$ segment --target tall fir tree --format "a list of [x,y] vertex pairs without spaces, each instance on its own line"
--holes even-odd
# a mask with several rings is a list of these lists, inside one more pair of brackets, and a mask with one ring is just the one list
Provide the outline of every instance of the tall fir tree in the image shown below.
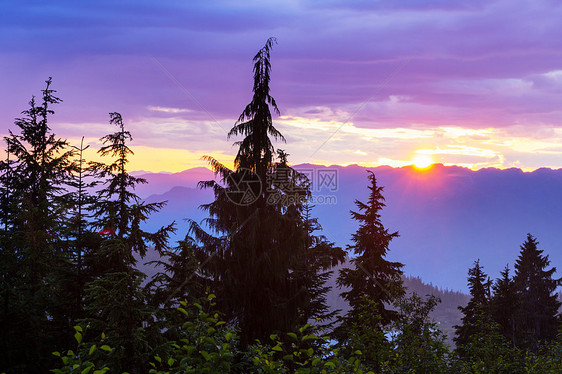
[[549,269],[550,261],[547,255],[543,255],[543,250],[538,249],[539,242],[529,233],[526,240],[521,247],[520,253],[515,265],[514,285],[519,299],[519,303],[516,313],[516,342],[519,347],[532,350],[538,352],[539,343],[555,339],[559,324],[558,311],[561,304],[557,297],[556,290],[560,283],[560,279],[552,278],[556,270],[555,266]]
[[166,250],[169,233],[173,230],[173,224],[162,228],[157,233],[150,233],[143,230],[141,224],[147,220],[150,214],[160,209],[164,203],[144,203],[134,192],[135,185],[147,182],[129,174],[126,167],[133,152],[128,145],[132,138],[130,132],[125,129],[122,116],[115,112],[110,114],[110,123],[118,126],[118,131],[102,137],[103,147],[97,152],[104,156],[116,157],[111,164],[96,166],[106,178],[105,187],[98,192],[98,199],[93,208],[94,225],[105,237],[95,255],[101,275],[87,284],[85,292],[85,305],[86,319],[82,322],[95,332],[99,333],[104,332],[107,336],[107,341],[114,349],[110,358],[112,369],[118,372],[127,371],[133,373],[141,373],[151,355],[155,343],[153,338],[158,339],[159,331],[150,337],[145,327],[150,324],[154,310],[147,302],[148,298],[142,287],[145,275],[135,267],[138,259],[134,256],[145,257],[150,242],[158,252]]
[[372,312],[380,317],[380,324],[368,328],[379,329],[397,319],[397,312],[386,306],[404,293],[401,280],[403,263],[389,261],[385,258],[389,250],[390,242],[398,236],[398,232],[390,232],[384,226],[381,220],[381,211],[385,205],[382,193],[383,187],[377,185],[376,178],[373,172],[368,171],[369,189],[369,197],[366,203],[356,200],[357,212],[351,211],[352,218],[359,222],[359,227],[352,237],[352,245],[348,245],[348,251],[353,251],[356,257],[351,259],[352,267],[341,269],[337,281],[338,286],[349,288],[340,295],[350,304],[350,309],[345,316],[340,318],[340,324],[336,330],[336,334],[340,342],[345,342],[350,328],[354,324],[360,324],[358,313],[366,299],[373,302],[377,310]]
[[2,351],[6,353],[0,366],[18,368],[23,371],[32,372],[40,370],[49,360],[48,346],[57,347],[66,344],[69,333],[69,312],[60,306],[64,301],[64,296],[59,292],[60,286],[54,275],[69,264],[66,254],[61,248],[61,230],[64,214],[63,196],[65,189],[65,183],[74,166],[72,160],[74,153],[65,140],[57,138],[50,128],[50,118],[54,113],[52,106],[61,102],[51,87],[52,79],[48,78],[39,105],[33,97],[29,103],[30,108],[22,112],[24,116],[15,120],[19,133],[10,132],[5,139],[8,153],[12,158],[2,162],[3,181],[9,201],[4,204],[4,230],[2,257],[7,256],[8,269],[4,269],[11,279],[3,285],[11,289],[3,290],[4,300],[4,311],[2,325],[4,337]]
[[283,136],[273,125],[270,107],[279,114],[276,102],[270,94],[270,51],[276,39],[270,38],[254,58],[254,79],[252,100],[246,107],[228,136],[243,136],[242,140],[235,143],[239,148],[234,164],[234,170],[230,170],[211,157],[207,158],[220,180],[200,183],[201,187],[214,189],[215,201],[204,206],[211,216],[205,221],[214,234],[207,233],[194,221],[191,228],[195,236],[203,245],[203,250],[210,260],[205,260],[202,270],[213,282],[212,287],[217,294],[218,304],[227,317],[238,325],[241,331],[241,346],[245,347],[256,339],[266,340],[272,331],[291,331],[301,321],[303,306],[310,302],[310,295],[303,279],[302,264],[306,259],[306,243],[308,234],[302,220],[302,203],[311,195],[304,177],[287,165],[287,154],[280,152],[276,163],[274,159],[275,151],[271,139],[284,140]]
[[487,325],[491,325],[492,321],[490,310],[490,292],[491,283],[480,264],[478,259],[474,264],[474,266],[468,270],[468,287],[470,292],[471,298],[465,307],[459,306],[459,310],[462,312],[463,316],[461,320],[462,324],[455,327],[455,335],[454,339],[457,348],[461,355],[464,349],[471,340],[472,337],[483,333]]

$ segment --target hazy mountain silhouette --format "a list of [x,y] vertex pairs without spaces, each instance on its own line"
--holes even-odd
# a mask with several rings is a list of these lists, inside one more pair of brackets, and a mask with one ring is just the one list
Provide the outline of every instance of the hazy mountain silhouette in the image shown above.
[[162,194],[167,192],[174,187],[184,187],[197,188],[198,181],[213,179],[213,171],[203,167],[198,167],[175,173],[132,173],[136,176],[146,179],[148,183],[146,184],[138,185],[135,190],[138,195],[144,198],[154,194]]
[[[549,255],[553,266],[562,266],[562,253],[559,249],[562,241],[562,170],[540,169],[527,174],[518,169],[483,169],[476,171],[454,166],[435,165],[427,170],[417,170],[413,167],[393,168],[384,166],[372,168],[377,178],[377,184],[383,186],[387,205],[382,212],[383,223],[389,230],[398,231],[401,235],[390,244],[389,259],[405,263],[405,273],[416,276],[441,287],[466,291],[466,274],[473,261],[480,258],[486,272],[494,279],[507,263],[513,263],[528,232],[537,237],[541,248]],[[335,204],[316,204],[313,213],[322,225],[326,237],[344,247],[357,228],[349,213],[355,199],[364,201],[367,197],[367,168],[358,166],[320,166],[304,164],[295,167],[313,175],[313,192],[317,199],[333,196],[338,200]],[[168,200],[168,205],[151,219],[150,226],[155,227],[175,219],[178,224],[177,238],[185,235],[186,226],[182,219],[189,218],[199,221],[207,216],[197,207],[213,200],[212,192],[196,189],[196,182],[213,178],[213,173],[205,168],[195,168],[180,173],[168,174],[155,173],[142,175],[150,184],[138,187],[137,193],[150,202]],[[319,184],[318,173],[337,173],[337,188]]]

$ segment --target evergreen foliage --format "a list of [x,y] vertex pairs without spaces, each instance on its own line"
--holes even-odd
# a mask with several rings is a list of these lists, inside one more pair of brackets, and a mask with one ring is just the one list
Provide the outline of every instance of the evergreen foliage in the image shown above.
[[505,269],[500,273],[500,277],[495,282],[492,287],[493,291],[493,295],[490,301],[490,311],[495,322],[499,325],[500,331],[508,340],[513,345],[515,345],[515,323],[516,325],[515,314],[519,306],[518,303],[519,298],[516,292],[514,281],[509,274],[509,267],[506,265]]
[[380,322],[368,327],[380,330],[397,318],[397,312],[385,306],[404,293],[401,280],[403,263],[389,261],[385,259],[392,239],[398,236],[398,232],[390,232],[383,225],[381,221],[381,210],[385,206],[382,192],[383,188],[377,185],[375,174],[369,171],[369,200],[365,203],[355,200],[359,212],[351,212],[352,218],[360,223],[358,230],[352,236],[353,245],[348,246],[348,251],[352,250],[356,256],[351,261],[354,267],[341,269],[337,282],[339,287],[346,287],[350,290],[341,293],[342,297],[349,302],[350,309],[346,315],[340,319],[341,323],[336,332],[336,336],[342,341],[346,341],[346,335],[353,324],[363,324],[358,313],[365,297],[375,303],[376,315],[380,316]]
[[492,323],[489,307],[490,295],[490,283],[487,279],[487,275],[484,273],[483,268],[478,259],[474,264],[474,266],[468,270],[468,287],[470,291],[471,299],[465,307],[458,307],[463,314],[461,326],[455,326],[456,331],[455,342],[460,354],[463,355],[463,349],[471,340],[473,335],[482,333],[483,328]]
[[1,258],[2,281],[1,288],[3,310],[1,326],[3,337],[0,348],[3,353],[0,366],[15,368],[22,371],[35,371],[50,361],[45,348],[50,345],[67,345],[71,314],[61,306],[67,299],[61,282],[55,282],[55,274],[68,270],[69,263],[64,256],[61,232],[65,185],[74,166],[72,160],[74,153],[65,140],[57,138],[51,130],[49,121],[54,112],[51,107],[61,102],[51,87],[52,79],[48,78],[39,103],[33,97],[29,103],[30,108],[22,112],[23,116],[14,121],[20,133],[10,132],[5,139],[8,156],[1,164],[4,199]]
[[[273,331],[289,331],[297,326],[299,321],[309,318],[326,318],[325,309],[322,305],[325,289],[309,279],[324,271],[343,257],[331,244],[325,241],[311,247],[310,228],[304,223],[302,205],[310,195],[306,179],[287,164],[287,153],[279,150],[275,161],[275,151],[270,138],[285,140],[274,127],[269,106],[277,113],[279,109],[270,93],[270,50],[276,40],[271,37],[254,58],[254,80],[252,101],[246,107],[228,136],[243,135],[243,139],[235,143],[239,148],[235,161],[235,170],[230,170],[211,157],[207,158],[216,174],[220,177],[220,182],[212,181],[200,183],[203,188],[213,188],[215,195],[215,201],[202,207],[211,214],[206,223],[218,236],[205,232],[201,226],[193,221],[191,228],[196,239],[201,242],[203,251],[208,258],[203,261],[202,273],[212,281],[211,286],[218,296],[220,309],[224,312],[228,320],[237,324],[240,328],[241,345],[245,347],[256,339],[266,339]],[[314,276],[307,265],[313,266]]]
[[[86,317],[84,321],[95,332],[105,332],[108,337],[108,343],[114,347],[110,363],[113,368],[119,371],[140,372],[152,349],[150,345],[154,340],[147,336],[147,328],[155,311],[148,303],[148,296],[141,286],[145,278],[144,274],[135,268],[136,255],[142,258],[146,253],[150,242],[158,252],[166,251],[168,235],[173,229],[173,224],[162,228],[157,233],[150,233],[143,230],[141,224],[148,219],[149,215],[162,207],[164,203],[144,203],[134,192],[135,184],[146,182],[142,179],[131,176],[127,171],[128,156],[133,153],[126,142],[132,140],[131,134],[126,130],[120,113],[110,113],[110,123],[119,127],[117,132],[104,136],[101,140],[104,145],[98,152],[103,156],[112,156],[116,159],[109,165],[97,164],[102,176],[106,177],[105,187],[98,192],[98,198],[93,207],[94,226],[102,229],[101,233],[106,236],[95,254],[97,263],[96,267],[101,270],[100,275],[87,284],[85,296],[86,304]],[[155,331],[154,339],[158,340],[159,331]]]
[[561,304],[557,297],[556,289],[560,284],[560,279],[553,278],[556,268],[546,269],[551,264],[547,255],[543,255],[543,250],[538,249],[538,241],[529,233],[526,240],[521,247],[521,252],[515,264],[514,286],[518,296],[519,302],[516,312],[516,342],[519,347],[537,352],[541,341],[550,341],[554,339],[559,325],[558,311]]

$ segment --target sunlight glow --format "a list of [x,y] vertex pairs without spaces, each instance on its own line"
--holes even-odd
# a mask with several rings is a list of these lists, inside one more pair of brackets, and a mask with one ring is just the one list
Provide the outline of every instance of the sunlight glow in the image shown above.
[[431,156],[427,154],[415,154],[412,159],[412,162],[415,167],[419,169],[424,169],[430,166],[435,163],[435,161],[432,156]]

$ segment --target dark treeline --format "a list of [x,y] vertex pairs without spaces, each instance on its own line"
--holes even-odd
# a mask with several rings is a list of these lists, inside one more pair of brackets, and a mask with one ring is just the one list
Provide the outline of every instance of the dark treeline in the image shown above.
[[[310,180],[289,166],[288,155],[271,142],[286,140],[274,126],[271,112],[280,113],[270,90],[270,53],[276,39],[270,39],[254,58],[253,95],[227,137],[240,137],[232,171],[210,156],[206,157],[218,180],[201,182],[199,187],[213,189],[215,200],[203,206],[209,217],[204,223],[190,221],[183,240],[169,244],[169,234],[178,230],[174,222],[154,232],[145,231],[142,224],[166,202],[146,204],[135,193],[135,186],[147,182],[128,173],[132,138],[120,113],[110,113],[109,121],[116,131],[102,137],[99,153],[106,162],[87,161],[83,152],[88,148],[56,137],[50,126],[54,106],[61,102],[48,79],[39,99],[33,98],[5,139],[6,159],[0,162],[0,372],[13,373],[252,373],[408,373],[556,373],[561,371],[562,344],[556,287],[560,284],[535,238],[529,235],[515,264],[513,277],[507,267],[498,280],[489,280],[478,260],[469,271],[470,302],[460,309],[464,317],[455,334],[456,349],[448,349],[445,335],[429,316],[439,302],[438,296],[406,292],[403,282],[402,264],[385,259],[396,233],[385,228],[380,218],[384,205],[383,189],[372,172],[367,175],[368,201],[358,201],[350,216],[359,226],[346,251],[318,234],[322,227],[312,213]],[[344,314],[331,310],[326,299],[332,269],[345,262],[346,252],[353,253],[351,265],[340,270],[336,281],[351,308]],[[149,280],[136,266],[149,249],[159,252],[161,260],[151,262],[160,271]]]

